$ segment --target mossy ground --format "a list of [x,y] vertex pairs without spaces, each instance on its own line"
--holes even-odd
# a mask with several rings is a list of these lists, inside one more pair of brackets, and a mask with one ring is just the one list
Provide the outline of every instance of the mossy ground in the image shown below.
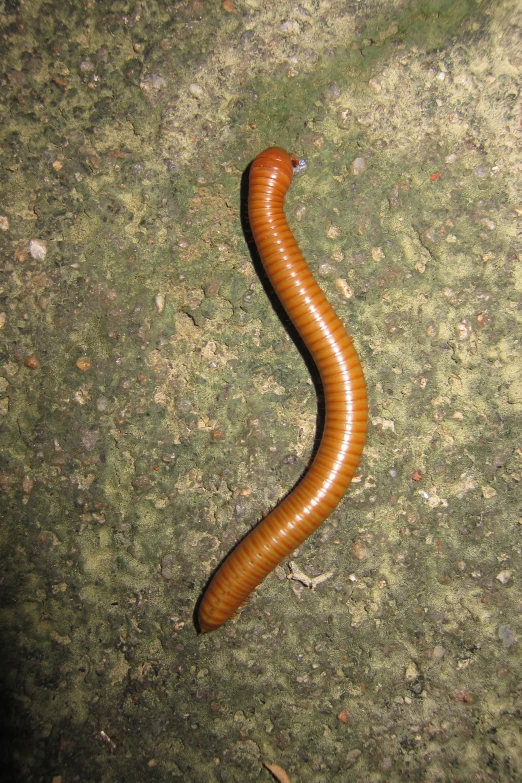
[[[283,766],[293,783],[514,782],[522,778],[522,636],[521,257],[522,13],[517,0],[436,2],[309,0],[285,2],[51,3],[1,1],[0,145],[1,359],[0,373],[3,763],[13,782],[269,781],[263,761]],[[307,259],[361,351],[370,392],[371,424],[360,475],[340,507],[292,561],[309,577],[334,572],[312,592],[283,563],[237,620],[209,637],[196,636],[192,611],[209,575],[233,545],[299,478],[313,445],[317,400],[307,367],[269,301],[243,236],[241,179],[250,160],[270,143],[284,146],[306,159],[309,167],[288,193],[288,214]],[[354,159],[364,157],[365,173],[353,174]]]

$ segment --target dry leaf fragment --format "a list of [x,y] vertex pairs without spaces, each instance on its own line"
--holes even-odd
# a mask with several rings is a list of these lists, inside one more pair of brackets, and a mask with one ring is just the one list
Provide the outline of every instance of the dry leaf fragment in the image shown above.
[[285,771],[279,766],[273,764],[263,763],[265,767],[269,770],[279,783],[291,783],[289,778]]

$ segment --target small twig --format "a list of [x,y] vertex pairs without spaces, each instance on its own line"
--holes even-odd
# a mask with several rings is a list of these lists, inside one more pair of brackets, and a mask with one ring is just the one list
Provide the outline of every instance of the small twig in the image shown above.
[[289,566],[291,573],[287,575],[287,579],[292,579],[300,582],[310,589],[314,590],[318,585],[332,577],[335,571],[330,571],[315,577],[310,577],[300,570],[300,569],[293,561],[289,561]]

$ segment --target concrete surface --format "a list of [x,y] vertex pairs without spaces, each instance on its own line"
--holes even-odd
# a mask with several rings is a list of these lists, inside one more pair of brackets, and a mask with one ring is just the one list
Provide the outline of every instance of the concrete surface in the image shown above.
[[[465,783],[522,780],[522,576],[521,143],[522,5],[515,0],[437,2],[308,0],[145,3],[4,1],[0,3],[0,255],[1,600],[3,763],[11,781],[62,783],[170,781],[245,783],[272,779],[264,763],[278,764],[294,783]],[[238,619],[210,636],[197,637],[192,612],[210,574],[239,538],[297,481],[307,463],[315,435],[317,396],[306,364],[268,298],[242,229],[242,177],[253,156],[270,144],[285,146],[309,163],[287,197],[289,219],[314,272],[348,327],[364,362],[371,404],[370,432],[357,483],[318,533],[269,577]]]

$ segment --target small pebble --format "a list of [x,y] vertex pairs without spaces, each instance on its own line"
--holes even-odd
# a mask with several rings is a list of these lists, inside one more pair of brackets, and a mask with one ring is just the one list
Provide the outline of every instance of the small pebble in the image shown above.
[[338,111],[337,116],[337,124],[339,128],[347,129],[351,127],[353,118],[353,112],[349,109],[343,109]]
[[82,72],[93,72],[95,69],[94,63],[90,60],[87,59],[80,62],[79,69]]
[[254,30],[250,29],[248,30],[247,30],[241,35],[239,40],[240,44],[245,45],[251,43],[254,37]]
[[98,411],[100,412],[104,412],[107,410],[108,406],[109,403],[107,398],[103,397],[99,397],[96,402],[96,406]]
[[28,368],[33,369],[37,368],[39,364],[37,360],[34,356],[30,356],[26,358],[25,363],[25,364]]
[[38,261],[44,261],[47,253],[47,244],[45,241],[37,239],[31,239],[29,245],[29,252],[32,258]]
[[405,678],[406,682],[413,682],[419,678],[420,674],[420,670],[414,662],[410,662],[406,667],[405,672]]
[[472,692],[467,689],[460,689],[453,692],[452,696],[454,701],[463,703],[464,704],[469,704],[473,703],[474,698]]
[[305,215],[307,210],[306,205],[302,203],[299,203],[295,211],[295,216],[296,220],[300,222]]
[[353,176],[360,176],[366,171],[367,167],[366,158],[362,157],[355,158],[350,167],[350,170]]
[[337,272],[337,268],[332,264],[328,262],[324,262],[319,265],[318,270],[318,276],[325,279],[329,278]]
[[497,574],[496,579],[505,585],[509,582],[512,576],[512,571],[507,569],[502,571]]
[[76,362],[76,367],[82,372],[87,372],[91,367],[91,363],[89,360],[85,359],[78,359]]
[[482,489],[482,494],[485,499],[489,499],[497,495],[497,492],[493,487],[489,486],[484,486],[480,489]]
[[338,239],[341,235],[341,231],[340,227],[334,224],[329,224],[329,225],[326,231],[326,236],[331,239]]
[[336,100],[340,98],[341,94],[341,88],[337,83],[333,82],[328,85],[328,97],[332,100]]
[[470,338],[471,330],[471,325],[465,319],[464,321],[457,323],[455,328],[456,328],[458,339],[461,341],[465,341]]
[[358,539],[352,543],[352,552],[355,558],[359,560],[365,560],[368,556],[368,551],[364,543],[359,539]]
[[151,480],[146,476],[139,476],[131,483],[135,488],[140,491],[147,491],[151,488],[152,484]]
[[23,476],[22,483],[22,492],[26,494],[30,494],[33,488],[34,484],[34,479],[28,475],[27,474]]
[[167,80],[157,72],[152,72],[145,77],[140,84],[140,88],[145,92],[149,92],[158,91],[163,89],[167,87]]
[[516,636],[514,631],[508,626],[503,625],[499,627],[498,634],[499,637],[502,641],[505,647],[508,648],[514,645],[516,641]]
[[480,220],[480,223],[490,230],[495,230],[496,226],[496,222],[488,218],[484,218]]
[[378,80],[374,77],[373,77],[369,80],[368,84],[370,88],[375,94],[379,94],[382,90],[382,87]]
[[5,323],[6,323],[7,317],[6,313],[2,311],[1,313],[0,311],[0,329],[4,327]]
[[81,441],[83,446],[86,451],[92,451],[96,443],[99,433],[97,430],[93,430],[84,433],[81,437]]
[[5,231],[9,230],[9,221],[7,217],[5,216],[0,216],[0,230]]
[[457,293],[453,289],[449,287],[445,287],[442,292],[443,295],[448,302],[452,305],[456,305],[458,301]]
[[339,291],[345,300],[350,300],[353,296],[353,290],[346,280],[342,278],[338,278],[335,282],[336,287]]
[[173,555],[167,555],[162,559],[161,566],[161,574],[164,579],[168,580],[172,579],[175,574],[174,571],[175,566],[174,561]]
[[199,84],[195,83],[191,83],[189,86],[189,90],[191,94],[195,97],[199,99],[203,97],[204,93],[203,89]]

